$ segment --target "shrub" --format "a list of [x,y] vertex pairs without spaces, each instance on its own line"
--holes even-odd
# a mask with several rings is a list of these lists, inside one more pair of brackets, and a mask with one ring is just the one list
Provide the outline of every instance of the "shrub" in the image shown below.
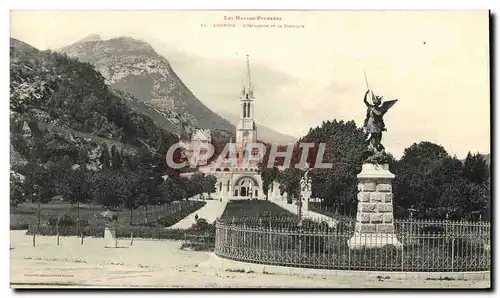
[[[69,226],[76,226],[76,220],[67,215],[63,216],[64,217],[59,218],[59,222],[58,222],[60,227]],[[49,221],[50,223],[50,220]]]
[[209,233],[215,235],[215,229],[216,231],[215,224],[216,223],[210,224],[205,220],[206,219],[200,218],[196,221],[196,223],[192,225],[189,229],[190,232],[205,233]]

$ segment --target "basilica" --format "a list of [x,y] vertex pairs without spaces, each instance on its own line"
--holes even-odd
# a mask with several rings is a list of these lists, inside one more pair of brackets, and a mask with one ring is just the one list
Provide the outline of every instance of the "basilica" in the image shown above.
[[253,150],[250,152],[245,152],[246,144],[257,142],[257,131],[254,116],[254,94],[251,79],[249,57],[247,56],[243,86],[240,95],[240,119],[236,129],[236,139],[234,144],[229,145],[236,150],[237,163],[224,162],[220,163],[213,163],[200,167],[198,171],[217,177],[216,189],[216,193],[211,195],[216,198],[224,200],[235,199],[260,199],[264,198],[261,176],[258,171],[258,165],[255,161],[244,160],[252,155],[257,155],[260,153]]

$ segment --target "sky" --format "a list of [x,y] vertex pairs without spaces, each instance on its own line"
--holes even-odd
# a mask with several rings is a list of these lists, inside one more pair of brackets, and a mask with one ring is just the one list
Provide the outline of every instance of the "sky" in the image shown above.
[[[227,63],[238,61],[243,65],[245,55],[250,54],[251,63],[290,76],[289,80],[275,79],[266,77],[266,82],[259,81],[259,77],[253,76],[256,99],[256,113],[263,124],[280,132],[297,137],[303,136],[312,127],[320,125],[322,121],[335,119],[354,120],[360,126],[367,111],[362,101],[366,87],[364,71],[367,75],[369,87],[386,99],[398,99],[397,104],[384,116],[387,130],[382,141],[387,150],[400,158],[404,149],[413,143],[425,140],[441,144],[451,154],[463,158],[468,151],[490,153],[489,21],[487,11],[255,11],[15,11],[11,12],[11,36],[41,49],[56,49],[72,43],[90,34],[98,34],[104,39],[127,35],[150,42],[158,53],[168,53],[175,50],[196,57],[201,57],[200,61],[215,61],[216,66],[210,73],[218,77],[218,64],[222,76]],[[217,102],[217,97],[204,96],[211,91],[205,87],[193,88],[198,98],[213,110],[224,110],[225,104]],[[246,21],[226,20],[227,18],[256,16],[282,18],[274,21]],[[242,28],[241,24],[282,25],[275,28]],[[214,27],[215,24],[234,24],[238,27]],[[297,26],[304,28],[286,28],[286,24]],[[259,90],[259,85],[273,85]],[[221,84],[210,88],[225,88]]]

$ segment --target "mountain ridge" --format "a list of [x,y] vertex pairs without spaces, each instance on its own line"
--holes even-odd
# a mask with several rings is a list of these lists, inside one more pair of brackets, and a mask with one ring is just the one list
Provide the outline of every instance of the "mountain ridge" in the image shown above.
[[82,61],[90,63],[105,77],[105,82],[115,89],[132,94],[136,100],[164,115],[178,134],[192,131],[198,127],[234,131],[234,125],[211,110],[198,99],[182,81],[172,68],[167,58],[158,54],[149,43],[127,36],[122,36],[104,40],[93,40],[74,43],[57,50]]

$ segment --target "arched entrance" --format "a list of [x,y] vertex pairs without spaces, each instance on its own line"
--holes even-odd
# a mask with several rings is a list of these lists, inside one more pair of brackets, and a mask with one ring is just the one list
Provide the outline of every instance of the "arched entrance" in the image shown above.
[[235,197],[244,198],[257,198],[259,193],[258,192],[259,187],[258,182],[254,179],[250,177],[242,177],[238,179],[234,185],[233,193]]

